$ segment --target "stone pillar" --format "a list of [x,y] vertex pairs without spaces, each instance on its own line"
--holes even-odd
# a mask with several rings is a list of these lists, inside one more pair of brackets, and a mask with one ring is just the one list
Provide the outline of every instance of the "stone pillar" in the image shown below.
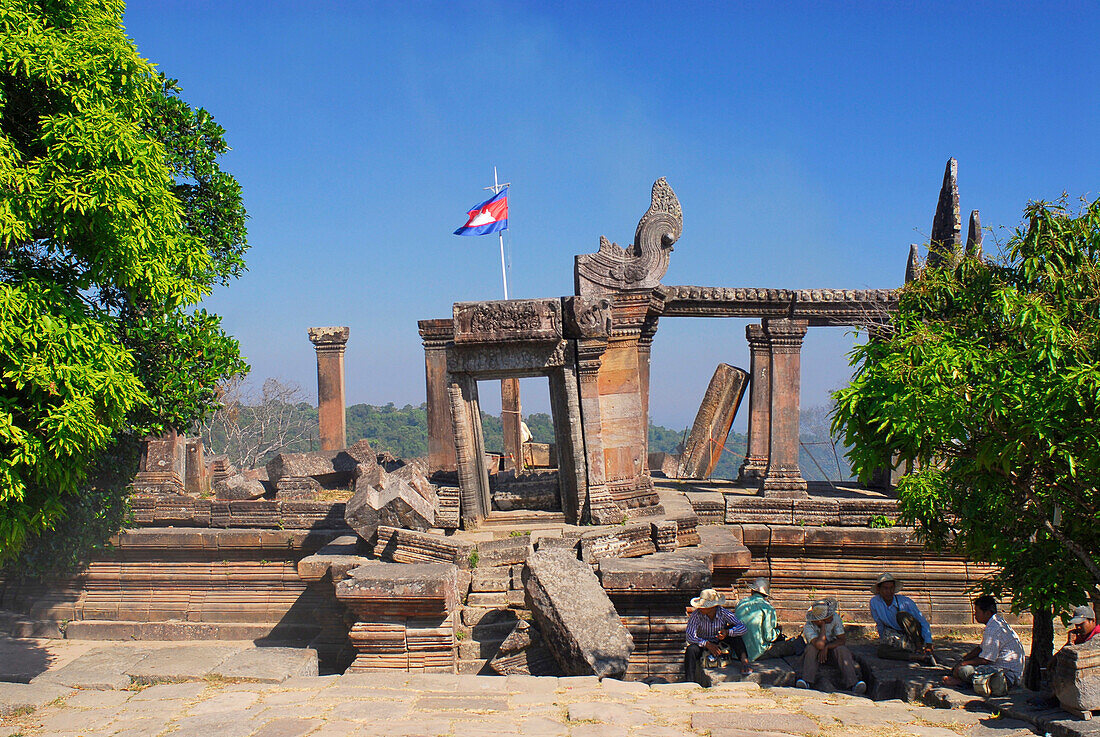
[[447,386],[446,345],[453,340],[454,331],[452,319],[419,320],[418,325],[425,354],[426,404],[428,431],[428,453],[429,475],[439,471],[453,472],[457,470],[454,440],[454,432],[451,407]]
[[504,470],[522,471],[523,461],[521,418],[520,387],[518,378],[507,378],[501,380],[502,426],[503,438]]
[[344,368],[344,355],[346,343],[350,332],[348,327],[316,327],[308,329],[309,338],[315,346],[317,357],[320,440],[321,450],[338,450],[346,447],[346,414]]
[[762,326],[758,324],[746,325],[746,335],[750,351],[750,369],[751,381],[750,388],[748,434],[746,457],[739,471],[739,482],[751,485],[759,485],[767,470],[770,444],[770,424],[771,401],[770,397],[771,375],[769,342]]
[[800,350],[808,325],[807,320],[777,319],[765,319],[763,327],[769,341],[771,358],[769,462],[761,487],[764,497],[807,498],[807,483],[801,476],[799,465],[800,385]]

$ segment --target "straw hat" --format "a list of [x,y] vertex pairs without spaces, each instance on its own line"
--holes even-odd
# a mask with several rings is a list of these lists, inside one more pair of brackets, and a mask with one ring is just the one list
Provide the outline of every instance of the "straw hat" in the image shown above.
[[813,603],[808,612],[808,617],[810,621],[821,621],[831,619],[834,613],[831,600],[824,599]]
[[753,592],[760,594],[766,598],[770,596],[770,588],[768,578],[760,577],[755,579],[749,589],[750,593]]
[[880,585],[886,582],[894,582],[895,586],[895,592],[901,590],[902,586],[901,582],[889,573],[882,573],[877,579],[872,589],[875,593],[878,593]]
[[690,603],[692,607],[699,609],[702,608],[708,608],[720,606],[724,606],[726,602],[725,597],[712,588],[701,590],[700,596],[692,599]]

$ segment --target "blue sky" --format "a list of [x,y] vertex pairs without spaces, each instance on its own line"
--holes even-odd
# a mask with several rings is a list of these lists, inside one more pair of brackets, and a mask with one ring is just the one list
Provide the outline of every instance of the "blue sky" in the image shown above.
[[[186,101],[207,108],[225,128],[232,151],[222,163],[242,183],[249,220],[249,273],[207,301],[241,343],[256,378],[279,376],[315,395],[315,364],[307,326],[348,324],[347,385],[349,403],[420,403],[425,395],[417,319],[449,316],[451,302],[501,297],[497,239],[452,237],[497,167],[510,189],[510,287],[513,297],[553,297],[572,292],[572,255],[596,250],[600,234],[628,244],[656,177],[666,176],[682,202],[685,224],[664,283],[776,287],[892,287],[901,283],[909,243],[926,241],[946,158],[958,158],[962,210],[980,209],[985,226],[1015,226],[1027,200],[1096,194],[1100,169],[1099,5],[1047,3],[1019,10],[1009,3],[624,3],[217,2],[159,0],[129,5],[125,23],[140,52],[181,83]],[[651,418],[675,428],[688,425],[717,362],[748,366],[743,320],[663,320],[654,344]],[[845,382],[851,337],[841,329],[811,330],[803,352],[803,405],[823,404],[828,390]],[[535,385],[525,398],[525,409],[546,410],[545,388]]]

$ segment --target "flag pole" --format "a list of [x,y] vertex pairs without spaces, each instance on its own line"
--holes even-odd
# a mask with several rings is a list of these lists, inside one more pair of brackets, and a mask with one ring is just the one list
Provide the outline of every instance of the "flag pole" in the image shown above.
[[[500,250],[502,276],[504,295],[505,300],[509,299],[505,262],[505,258],[503,238],[503,231],[498,231]],[[494,194],[498,194],[501,188],[498,180],[497,167],[494,165],[494,184],[491,188]],[[490,189],[488,186],[484,189]]]

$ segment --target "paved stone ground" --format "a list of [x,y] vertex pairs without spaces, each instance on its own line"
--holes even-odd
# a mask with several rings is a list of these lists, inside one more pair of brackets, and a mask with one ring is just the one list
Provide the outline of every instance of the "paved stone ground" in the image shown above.
[[800,735],[954,737],[958,735],[1013,737],[1032,734],[1025,723],[996,718],[988,713],[938,709],[899,702],[872,702],[862,698],[781,688],[762,689],[754,683],[726,683],[706,691],[692,684],[648,685],[582,678],[499,677],[373,673],[293,678],[279,684],[236,683],[209,681],[157,685],[133,690],[95,691],[30,684],[27,688],[51,688],[50,700],[33,712],[0,718],[0,737],[48,735],[139,737],[205,737],[212,734],[227,737],[351,737],[360,735],[489,737],[495,735],[526,735],[533,737],[669,737],[709,734],[716,737]]

